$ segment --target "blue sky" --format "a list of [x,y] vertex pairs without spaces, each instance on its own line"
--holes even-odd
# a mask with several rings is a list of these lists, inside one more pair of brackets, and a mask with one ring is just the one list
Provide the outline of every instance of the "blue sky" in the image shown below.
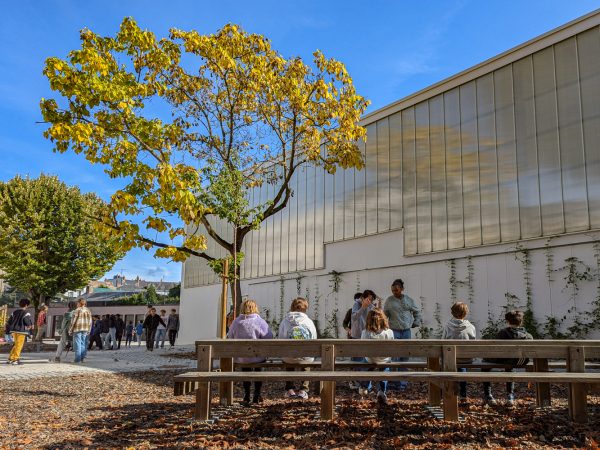
[[[90,165],[84,158],[71,154],[54,154],[50,143],[43,138],[44,125],[40,124],[39,99],[53,96],[41,71],[46,57],[55,56],[64,58],[69,51],[79,46],[79,29],[86,27],[99,34],[114,35],[124,16],[133,16],[142,28],[152,30],[159,37],[166,36],[169,28],[194,29],[204,33],[213,32],[228,22],[240,24],[248,31],[266,35],[284,56],[299,56],[309,59],[316,48],[344,62],[353,77],[359,93],[371,100],[370,112],[377,109],[600,7],[600,1],[560,1],[556,0],[500,1],[350,1],[226,1],[89,0],[85,1],[65,0],[25,1],[4,3],[0,24],[0,180],[7,180],[18,174],[36,177],[42,172],[58,175],[65,182],[108,199],[118,185],[104,174],[101,168]],[[153,258],[151,253],[134,249],[108,275],[121,272],[129,277],[140,276],[147,279],[178,280],[181,265]]]

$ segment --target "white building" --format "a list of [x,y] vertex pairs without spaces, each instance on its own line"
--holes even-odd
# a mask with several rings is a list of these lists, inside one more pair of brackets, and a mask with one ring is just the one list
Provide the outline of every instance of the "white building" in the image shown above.
[[[575,322],[588,322],[600,291],[600,14],[599,10],[541,36],[364,117],[369,136],[363,148],[366,164],[363,171],[348,170],[329,175],[319,168],[305,168],[293,182],[295,194],[287,208],[245,238],[242,290],[278,319],[296,295],[310,298],[310,315],[319,319],[321,331],[336,309],[339,323],[352,302],[354,292],[369,288],[385,299],[393,279],[403,278],[407,293],[421,305],[426,324],[435,331],[448,317],[451,303],[459,298],[471,304],[471,317],[480,330],[499,318],[506,304],[527,308],[528,302],[541,328],[567,316],[559,327],[563,333]],[[180,342],[216,336],[220,285],[201,259],[191,258],[183,267]],[[267,184],[251,194],[262,203],[270,197]],[[580,324],[572,333],[585,331]]]

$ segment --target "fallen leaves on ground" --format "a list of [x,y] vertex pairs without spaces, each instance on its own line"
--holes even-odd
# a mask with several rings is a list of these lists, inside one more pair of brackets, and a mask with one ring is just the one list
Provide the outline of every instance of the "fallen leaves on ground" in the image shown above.
[[[518,386],[518,406],[512,409],[505,406],[483,407],[480,402],[481,386],[469,385],[470,404],[461,408],[462,422],[454,423],[437,420],[425,409],[427,394],[426,385],[413,383],[405,392],[391,392],[389,406],[377,406],[374,395],[361,399],[342,385],[338,385],[336,419],[331,421],[318,420],[319,400],[314,394],[308,401],[282,399],[283,385],[277,383],[263,388],[264,404],[252,407],[244,407],[237,403],[231,407],[220,407],[214,396],[213,413],[220,418],[213,424],[192,421],[194,396],[173,397],[172,381],[174,372],[150,371],[124,374],[98,374],[16,381],[1,381],[0,390],[0,448],[34,448],[57,449],[80,448],[133,448],[137,449],[176,448],[238,449],[242,448],[281,449],[305,448],[353,449],[520,448],[569,447],[597,449],[600,441],[600,396],[589,396],[589,424],[574,424],[567,420],[566,388],[553,386],[553,406],[542,410],[535,408],[534,391],[526,385]],[[503,386],[497,385],[494,392],[501,400]],[[236,400],[240,399],[241,389],[236,387]]]

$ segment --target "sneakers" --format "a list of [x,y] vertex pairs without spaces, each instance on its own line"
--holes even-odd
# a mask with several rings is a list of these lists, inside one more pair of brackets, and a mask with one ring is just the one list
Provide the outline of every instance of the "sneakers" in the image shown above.
[[515,399],[514,394],[508,394],[506,400],[506,404],[511,407],[515,405]]
[[307,392],[303,390],[299,390],[296,395],[298,399],[299,398],[305,400],[309,398],[308,394]]
[[54,363],[60,363],[61,361],[60,357],[55,357],[54,359]]
[[368,395],[368,388],[363,387],[359,387],[358,392],[360,396],[364,396]]
[[388,399],[386,393],[382,391],[378,391],[377,396],[377,401],[379,404],[386,405],[388,404]]
[[242,404],[247,405],[250,403],[250,393],[248,392],[246,392],[242,401]]
[[286,391],[284,395],[284,398],[296,398],[297,396],[294,390],[292,389],[290,389]]
[[262,396],[258,395],[259,396],[255,395],[253,398],[252,403],[255,404],[259,404],[263,402],[263,400]]
[[9,361],[8,364],[13,365],[21,365],[25,364],[23,362],[19,360],[14,360],[16,361]]
[[483,400],[484,404],[489,405],[496,405],[497,402],[496,402],[495,398],[491,395],[486,395]]

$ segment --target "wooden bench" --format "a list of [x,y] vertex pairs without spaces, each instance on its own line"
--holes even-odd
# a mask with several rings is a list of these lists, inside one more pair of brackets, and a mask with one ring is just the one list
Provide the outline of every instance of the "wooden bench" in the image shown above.
[[[486,381],[500,382],[515,381],[536,382],[536,399],[538,406],[548,406],[550,402],[549,382],[569,384],[569,414],[572,420],[582,422],[588,420],[586,410],[588,383],[600,383],[600,373],[585,373],[585,359],[600,358],[600,341],[480,341],[404,340],[389,341],[367,340],[318,340],[304,341],[282,340],[211,340],[197,342],[198,371],[175,376],[175,395],[192,391],[197,385],[195,417],[204,420],[210,417],[210,382],[219,382],[219,392],[222,404],[229,405],[233,404],[233,382],[242,380],[253,381],[272,381],[305,380],[321,382],[321,419],[333,419],[336,382],[366,380],[411,381],[427,382],[429,386],[429,403],[436,406],[443,405],[445,420],[458,420],[457,381],[481,382]],[[284,358],[307,357],[321,357],[320,362],[310,363],[320,369],[310,373],[279,370],[267,372],[252,372],[234,373],[233,357],[277,357]],[[347,367],[357,367],[335,359],[354,356],[380,356],[426,358],[422,361],[409,361],[405,367],[428,371],[418,372],[368,372],[348,371]],[[458,359],[489,358],[529,358],[533,361],[529,372],[457,372],[458,367],[481,368],[505,367],[500,365],[485,363],[459,364]],[[568,373],[549,372],[549,359],[565,359]],[[220,372],[211,372],[213,358],[220,359]],[[272,369],[284,368],[284,363],[272,363]]]

